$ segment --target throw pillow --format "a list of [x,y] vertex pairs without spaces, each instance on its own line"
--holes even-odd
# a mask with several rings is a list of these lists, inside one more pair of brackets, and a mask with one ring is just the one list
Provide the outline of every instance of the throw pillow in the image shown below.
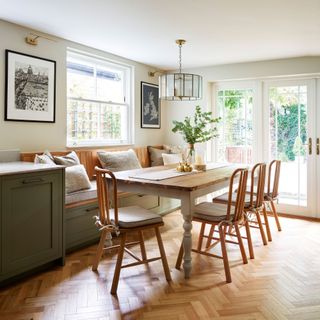
[[119,151],[111,152],[101,151],[97,153],[100,162],[102,167],[109,170],[114,172],[141,168],[141,166],[136,154],[132,149],[127,150],[129,151]]
[[81,165],[76,165],[67,167],[65,170],[65,177],[66,175],[65,184],[66,192],[67,194],[85,189],[89,189],[91,188],[91,184],[85,169],[83,165],[79,164]]
[[164,150],[168,151],[165,153],[177,154],[181,154],[183,152],[183,148],[181,146],[177,146],[163,145]]
[[170,152],[164,149],[160,149],[149,146],[148,145],[148,149],[151,165],[151,167],[156,166],[160,166],[164,164],[163,161],[162,154],[164,153],[168,153]]
[[64,156],[54,156],[54,160],[56,164],[61,165],[68,166],[66,167],[77,165],[81,164],[80,163],[80,161],[76,153],[77,152],[72,151],[72,152]]
[[164,165],[175,164],[176,164],[182,161],[182,155],[181,153],[177,154],[166,154],[164,153],[162,154]]
[[34,163],[39,164],[48,164],[55,165],[55,163],[53,157],[49,151],[45,151],[42,155],[36,155],[34,159]]

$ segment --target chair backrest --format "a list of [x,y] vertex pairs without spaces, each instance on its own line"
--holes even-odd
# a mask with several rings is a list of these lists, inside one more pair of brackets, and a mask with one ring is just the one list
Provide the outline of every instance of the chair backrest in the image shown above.
[[[99,216],[101,224],[108,225],[112,224],[110,214],[110,201],[113,205],[113,211],[114,213],[112,217],[114,225],[118,225],[118,213],[117,190],[117,181],[114,175],[110,170],[102,169],[96,166],[95,168],[97,184],[97,189],[99,209]],[[112,187],[111,192],[109,191],[111,185]],[[107,177],[112,179],[108,181]],[[111,193],[111,199],[109,198]]]
[[[231,207],[234,206],[234,214],[233,221],[237,221],[241,219],[243,215],[244,208],[245,194],[246,196],[247,181],[248,171],[247,169],[239,168],[234,171],[230,179],[229,188],[228,202],[227,209],[227,215],[226,219],[228,220],[230,219],[231,211]],[[236,200],[233,204],[232,197],[234,192],[238,193],[237,194]]]
[[[264,198],[265,179],[266,175],[266,164],[264,163],[257,163],[252,169],[251,173],[251,177],[250,198],[250,207],[253,208],[259,208],[262,206]],[[256,186],[256,191],[255,188],[255,184]],[[256,184],[254,183],[257,182]]]
[[274,160],[269,163],[268,177],[268,185],[267,192],[268,196],[274,199],[275,198],[278,196],[278,191],[280,174],[281,162],[280,160]]

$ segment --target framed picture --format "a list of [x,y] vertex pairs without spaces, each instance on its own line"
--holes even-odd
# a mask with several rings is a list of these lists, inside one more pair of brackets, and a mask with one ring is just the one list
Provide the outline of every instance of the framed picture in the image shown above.
[[6,50],[6,76],[5,109],[5,120],[10,121],[46,122],[55,123],[55,100],[56,62],[54,61],[25,54],[9,50]]
[[158,85],[153,84],[144,82],[141,82],[141,128],[149,128],[160,129],[160,123],[161,115],[160,110],[159,89]]

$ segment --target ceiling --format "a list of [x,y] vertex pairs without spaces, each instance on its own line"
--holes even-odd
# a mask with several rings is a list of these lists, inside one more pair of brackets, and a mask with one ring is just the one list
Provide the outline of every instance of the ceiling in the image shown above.
[[231,63],[303,56],[320,55],[320,0],[314,0],[240,0],[89,0],[30,0],[26,1],[16,0],[0,0],[0,18],[18,24],[115,54],[163,69],[175,69],[178,65],[178,50],[175,40],[181,38],[188,40],[182,50],[182,63],[185,68]]

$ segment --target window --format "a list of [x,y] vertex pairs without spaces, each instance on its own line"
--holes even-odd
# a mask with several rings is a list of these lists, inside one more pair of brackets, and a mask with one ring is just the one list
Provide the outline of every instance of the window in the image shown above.
[[69,51],[67,55],[67,146],[81,146],[104,145],[127,144],[132,143],[131,126],[132,128],[131,83],[131,68],[123,65]]
[[222,162],[241,163],[252,163],[253,129],[253,89],[228,89],[226,90],[218,90],[217,94],[218,98],[217,105],[218,114],[222,119],[218,126],[219,130],[219,137],[217,141],[217,160]]

